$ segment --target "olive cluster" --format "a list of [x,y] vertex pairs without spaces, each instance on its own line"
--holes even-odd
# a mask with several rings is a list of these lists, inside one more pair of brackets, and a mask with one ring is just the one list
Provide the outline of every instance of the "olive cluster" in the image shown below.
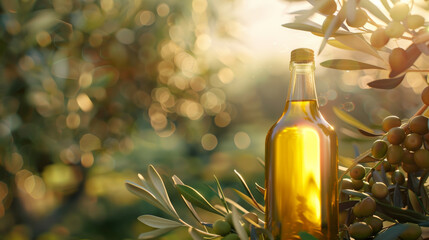
[[[239,240],[239,237],[235,230],[234,231],[233,225],[232,214],[228,213],[225,217],[224,219],[220,219],[214,222],[213,227],[213,231],[214,233],[222,236],[221,240]],[[250,224],[248,220],[252,221],[253,223],[258,224],[259,220],[257,215],[254,213],[250,212],[245,214],[241,217],[241,224],[248,234],[250,234]]]
[[[377,25],[377,29],[371,33],[370,42],[373,47],[379,49],[385,46],[391,38],[401,38],[405,32],[411,33],[412,35],[416,36],[427,33],[428,29],[424,27],[425,22],[425,18],[420,15],[410,13],[410,8],[408,3],[398,1],[390,10],[391,21],[385,26]],[[389,62],[390,66],[393,71],[401,71],[408,61],[407,52],[403,49],[398,47],[393,49],[389,57]],[[348,26],[356,28],[361,28],[370,21],[370,19],[366,11],[358,6],[354,14],[348,14],[345,18]],[[322,26],[322,32],[326,32],[332,21],[336,15],[337,9],[337,5],[334,0],[328,0],[319,10],[320,13],[326,16]],[[334,26],[333,33],[340,28],[341,22],[339,22]],[[337,14],[342,14],[341,11]]]
[[[353,206],[351,210],[352,215],[349,212],[345,211],[340,212],[339,219],[340,224],[345,224],[349,223],[348,230],[350,236],[357,240],[363,240],[375,235],[383,229],[383,219],[376,215],[376,202],[373,197],[381,200],[386,198],[389,193],[387,186],[381,182],[377,182],[371,184],[362,180],[365,175],[365,168],[361,165],[355,166],[350,173],[352,180],[346,178],[342,180],[342,189],[346,189],[363,190],[372,194],[372,197],[366,197]],[[403,240],[416,240],[421,236],[422,231],[419,225],[412,223],[406,223],[407,228],[399,237]],[[398,173],[401,179],[405,180],[403,174],[396,170],[394,173]],[[346,197],[348,200],[348,195],[342,193],[341,195],[342,201]]]
[[411,118],[407,126],[401,127],[401,120],[396,116],[390,116],[385,118],[382,124],[383,130],[387,132],[387,142],[383,140],[378,140],[373,143],[372,150],[372,154],[374,158],[381,159],[385,158],[387,161],[386,168],[395,168],[399,165],[407,173],[415,172],[421,169],[429,169],[429,142],[428,117],[420,115]]
[[[380,27],[373,32],[371,36],[370,41],[371,45],[376,48],[382,48],[388,43],[391,38],[401,38],[405,32],[409,32],[415,35],[420,35],[426,33],[427,29],[423,27],[425,20],[424,16],[410,14],[410,8],[408,3],[402,2],[397,2],[390,10],[390,16],[392,21],[388,23],[386,27]],[[389,62],[390,66],[393,71],[400,71],[406,64],[408,60],[407,53],[404,49],[398,47],[393,49],[389,57]]]

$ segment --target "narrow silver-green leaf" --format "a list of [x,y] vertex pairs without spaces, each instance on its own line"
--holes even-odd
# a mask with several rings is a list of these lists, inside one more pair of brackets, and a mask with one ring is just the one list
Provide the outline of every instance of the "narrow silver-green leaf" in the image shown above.
[[346,13],[346,7],[348,3],[349,2],[345,2],[342,7],[340,11],[338,13],[332,20],[325,33],[324,32],[324,37],[322,42],[319,48],[318,54],[320,54],[323,50],[325,47],[328,40],[332,35],[334,33],[338,30],[339,26],[341,26],[345,19]]
[[175,228],[161,228],[163,229],[158,229],[151,231],[140,234],[138,238],[141,239],[153,239],[165,234],[171,231],[177,229]]
[[241,240],[248,240],[249,238],[249,237],[246,231],[242,225],[240,221],[240,216],[236,208],[234,206],[232,209],[232,219],[234,228],[236,231],[240,239]]
[[360,192],[355,190],[347,189],[343,189],[342,192],[349,195],[355,196],[360,198],[364,198],[369,197],[369,195],[365,193]]
[[333,60],[328,60],[321,63],[321,66],[340,70],[353,70],[372,69],[381,69],[385,70],[384,68],[377,66],[361,62],[355,60],[347,59],[331,59]]
[[196,230],[195,232],[195,229],[191,227],[191,228],[188,229],[188,233],[189,233],[193,240],[204,240],[202,236],[201,238],[201,235],[198,234]]
[[356,50],[373,56],[379,59],[383,60],[383,59],[379,54],[377,50],[375,50],[361,34],[349,34],[351,35],[347,35],[335,36],[335,39],[347,46]]
[[258,191],[259,192],[264,196],[265,194],[265,188],[264,188],[257,183],[255,183],[256,188]]
[[335,115],[343,121],[359,129],[362,129],[367,132],[376,134],[375,133],[375,131],[368,127],[364,124],[349,114],[343,111],[336,107],[333,107],[333,112],[334,110]]
[[368,10],[368,11],[376,17],[381,20],[387,24],[391,22],[390,21],[378,7],[369,0],[360,0],[360,7],[361,7]]
[[414,210],[414,211],[422,213],[423,211],[422,205],[421,201],[420,201],[415,193],[409,189],[408,190],[408,194],[410,202]]
[[243,207],[239,204],[233,200],[228,198],[226,198],[226,200],[229,204],[233,206],[238,210],[244,214],[249,213],[249,211],[248,211]]
[[138,220],[143,223],[151,227],[156,228],[172,228],[184,226],[182,223],[168,219],[162,218],[157,216],[149,215],[143,215],[138,217]]
[[166,189],[163,181],[161,177],[154,167],[152,166],[154,165],[149,165],[148,172],[149,178],[151,181],[151,182],[157,191],[161,196],[163,200],[165,206],[168,208],[178,217],[178,215],[175,209],[170,200]]
[[[198,222],[202,224],[202,220],[201,218],[196,211],[190,202],[184,198],[181,194],[181,197],[183,200],[185,204],[190,211],[191,213]],[[179,184],[184,185],[180,178],[178,178],[175,174],[172,178],[173,181],[175,185]]]
[[264,210],[258,202],[257,202],[252,193],[250,190],[250,189],[242,176],[238,171],[234,170],[235,174],[237,175],[245,189],[256,207],[259,208],[260,211],[264,211]]
[[170,211],[163,206],[159,201],[150,191],[139,185],[129,181],[126,181],[126,186],[129,191],[138,196],[147,202],[165,212],[169,214],[171,214],[171,211]]
[[196,206],[208,211],[219,215],[224,216],[224,214],[217,209],[212,206],[205,198],[203,195],[193,188],[187,185],[176,184],[176,188],[181,195],[190,202]]
[[219,196],[224,206],[227,213],[231,212],[230,211],[229,208],[225,199],[225,196],[218,179],[215,174],[214,176],[217,186]]
[[236,189],[233,189],[240,197],[241,198],[254,208],[262,213],[264,213],[264,206],[263,206],[258,203],[254,201],[248,196],[240,191]]

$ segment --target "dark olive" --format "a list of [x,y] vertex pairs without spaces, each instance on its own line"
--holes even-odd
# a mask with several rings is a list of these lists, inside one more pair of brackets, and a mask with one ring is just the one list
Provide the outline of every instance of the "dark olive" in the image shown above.
[[402,126],[401,125],[401,119],[399,117],[395,116],[389,116],[385,118],[384,119],[382,123],[382,129],[386,132],[388,132],[391,128],[396,127]]
[[388,147],[387,143],[385,141],[381,140],[377,140],[373,143],[372,148],[372,153],[373,157],[378,159],[383,158],[386,154]]
[[421,115],[413,117],[410,121],[409,126],[411,132],[420,134],[421,135],[428,133],[428,118],[424,116]]
[[405,132],[402,128],[398,127],[394,127],[389,130],[387,135],[387,139],[390,143],[394,145],[398,145],[402,143],[406,137]]
[[422,136],[416,133],[412,133],[407,135],[404,141],[404,145],[407,149],[411,151],[415,151],[419,149],[422,145]]
[[421,168],[429,168],[429,151],[425,149],[418,149],[414,154],[414,161],[417,166]]
[[404,151],[402,147],[398,145],[390,145],[387,152],[387,161],[391,164],[399,164],[401,161],[403,157],[404,153]]

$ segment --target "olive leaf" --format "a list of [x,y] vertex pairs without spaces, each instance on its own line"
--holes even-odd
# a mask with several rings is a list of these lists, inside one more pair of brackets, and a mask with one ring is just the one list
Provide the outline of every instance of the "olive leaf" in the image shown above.
[[233,206],[238,210],[244,214],[249,213],[249,211],[248,211],[240,205],[233,200],[228,198],[226,198],[226,200],[229,204]]
[[332,20],[325,33],[324,32],[324,37],[322,42],[319,48],[318,54],[320,54],[323,50],[328,40],[332,35],[334,33],[338,31],[337,26],[338,26],[342,25],[345,19],[346,15],[346,7],[348,3],[348,1],[344,3],[342,7],[338,13]]
[[365,198],[370,196],[369,195],[365,193],[354,190],[348,189],[343,189],[342,192],[346,194],[361,198]]
[[332,46],[340,49],[349,50],[354,50],[354,49],[342,43],[337,40],[333,39],[329,39],[327,43]]
[[379,132],[381,133],[373,133],[367,132],[361,129],[357,129],[362,135],[370,137],[378,137],[383,135],[383,133]]
[[260,211],[264,212],[264,207],[263,207],[257,202],[244,179],[240,173],[236,170],[234,170],[234,172],[238,177],[245,189],[248,194],[253,202],[254,202],[254,204]]
[[219,215],[224,216],[224,214],[210,204],[203,195],[193,188],[187,185],[177,184],[175,186],[179,193],[187,200],[196,206],[208,211]]
[[333,107],[333,112],[334,110],[335,115],[343,121],[359,129],[361,129],[367,132],[371,133],[376,134],[375,131],[368,127],[364,124],[349,114],[343,111],[336,107]]
[[[296,30],[304,31],[314,33],[319,36],[324,36],[324,33],[323,33],[321,28],[322,26],[318,24],[313,22],[307,21],[307,23],[302,23],[296,22],[283,24],[282,26],[288,28]],[[355,33],[348,32],[346,31],[339,30],[336,32],[331,34],[331,36],[354,35]]]
[[[196,220],[202,224],[202,220],[201,218],[196,211],[190,202],[183,197],[183,195],[181,195],[181,197],[187,207]],[[175,175],[172,178],[173,182],[175,185],[179,184],[183,185],[185,184],[181,181],[182,180]]]
[[160,236],[165,234],[177,228],[175,227],[173,228],[164,228],[158,229],[151,231],[143,233],[140,234],[138,238],[139,239],[153,239]]
[[218,178],[214,175],[215,180],[217,185],[218,194],[224,206],[227,213],[231,212],[230,211],[228,206],[226,202],[224,193],[220,185]]
[[382,60],[383,58],[379,55],[378,51],[373,48],[361,34],[351,34],[347,35],[335,36],[335,39],[347,46],[356,50],[373,56],[377,58]]
[[372,88],[383,89],[392,89],[396,87],[401,84],[401,83],[405,77],[405,73],[404,75],[394,78],[380,79],[369,82],[367,85]]
[[259,164],[263,167],[265,167],[265,162],[262,158],[258,157],[256,158]]
[[317,240],[317,238],[310,234],[306,232],[302,232],[302,231],[298,233],[298,234],[302,240]]
[[407,229],[407,225],[401,224],[397,224],[395,225],[394,225],[383,232],[378,234],[374,240],[396,240],[402,232],[406,230]]
[[188,230],[188,232],[192,238],[194,240],[204,240],[197,232],[194,228],[190,227]]
[[419,212],[424,212],[422,207],[423,207],[421,202],[418,198],[417,196],[412,190],[408,189],[408,194],[410,202],[411,205],[414,210],[414,211]]
[[259,192],[264,196],[265,196],[265,188],[264,188],[257,183],[255,183],[256,188],[258,191]]
[[390,11],[391,8],[388,2],[388,0],[380,0],[384,7],[387,11]]
[[402,203],[402,195],[400,189],[399,184],[395,184],[394,192],[393,197],[393,204],[396,208],[397,207],[401,208],[403,204]]
[[241,198],[254,208],[262,213],[264,213],[264,210],[260,210],[265,208],[265,207],[256,202],[245,194],[240,191],[236,189],[233,189],[239,196]]
[[178,217],[178,215],[175,209],[170,200],[166,189],[163,181],[161,177],[154,167],[152,166],[154,165],[149,165],[148,170],[149,179],[151,180],[150,183],[152,184],[163,200],[165,205]]
[[236,208],[234,206],[232,209],[232,220],[234,228],[236,231],[240,239],[241,240],[248,240],[249,236],[248,236],[246,231],[242,225],[241,225],[240,221],[240,217],[238,212]]
[[126,181],[126,186],[129,191],[134,194],[138,196],[147,202],[165,212],[175,217],[177,215],[173,213],[160,202],[149,190],[144,188],[144,187],[129,181]]
[[353,207],[353,206],[359,202],[360,201],[354,200],[350,201],[340,202],[339,205],[339,211],[341,212]]
[[149,215],[143,215],[138,217],[138,220],[143,223],[151,227],[156,228],[175,228],[179,227],[184,226],[182,223],[175,221],[163,218],[157,216]]
[[347,59],[331,59],[333,60],[328,60],[321,63],[320,65],[324,67],[336,69],[341,70],[353,70],[372,69],[384,69],[384,68],[377,66],[361,62],[355,60]]
[[381,212],[395,219],[400,222],[406,222],[419,223],[424,222],[429,220],[429,218],[422,214],[417,212],[406,209],[402,209],[397,207],[392,206],[389,204],[384,203],[377,200],[376,199],[377,205],[377,209]]
[[360,0],[360,4],[359,2],[360,7],[361,7],[367,10],[373,15],[387,24],[391,22],[390,21],[378,7],[369,0]]

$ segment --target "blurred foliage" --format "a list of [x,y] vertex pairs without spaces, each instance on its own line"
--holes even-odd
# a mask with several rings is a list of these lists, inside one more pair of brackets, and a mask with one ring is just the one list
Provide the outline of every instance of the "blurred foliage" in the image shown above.
[[[230,125],[234,109],[228,101],[222,87],[234,79],[234,72],[229,68],[239,60],[225,47],[219,47],[216,55],[207,54],[213,45],[233,36],[235,23],[229,14],[220,14],[220,8],[207,0],[181,1],[119,1],[111,0],[89,1],[59,0],[34,1],[2,0],[0,12],[0,90],[0,160],[0,234],[3,239],[63,239],[69,236],[96,239],[119,239],[136,235],[134,197],[126,192],[123,182],[131,169],[145,167],[132,161],[136,148],[143,146],[153,151],[141,153],[153,157],[153,153],[160,150],[155,139],[168,137],[178,131],[185,136],[181,143],[166,147],[180,150],[189,156],[198,156],[216,147],[218,139],[212,134],[202,135],[209,125],[219,129]],[[224,0],[223,5],[233,3]],[[131,158],[125,161],[125,155]],[[189,169],[185,162],[184,169]]]

